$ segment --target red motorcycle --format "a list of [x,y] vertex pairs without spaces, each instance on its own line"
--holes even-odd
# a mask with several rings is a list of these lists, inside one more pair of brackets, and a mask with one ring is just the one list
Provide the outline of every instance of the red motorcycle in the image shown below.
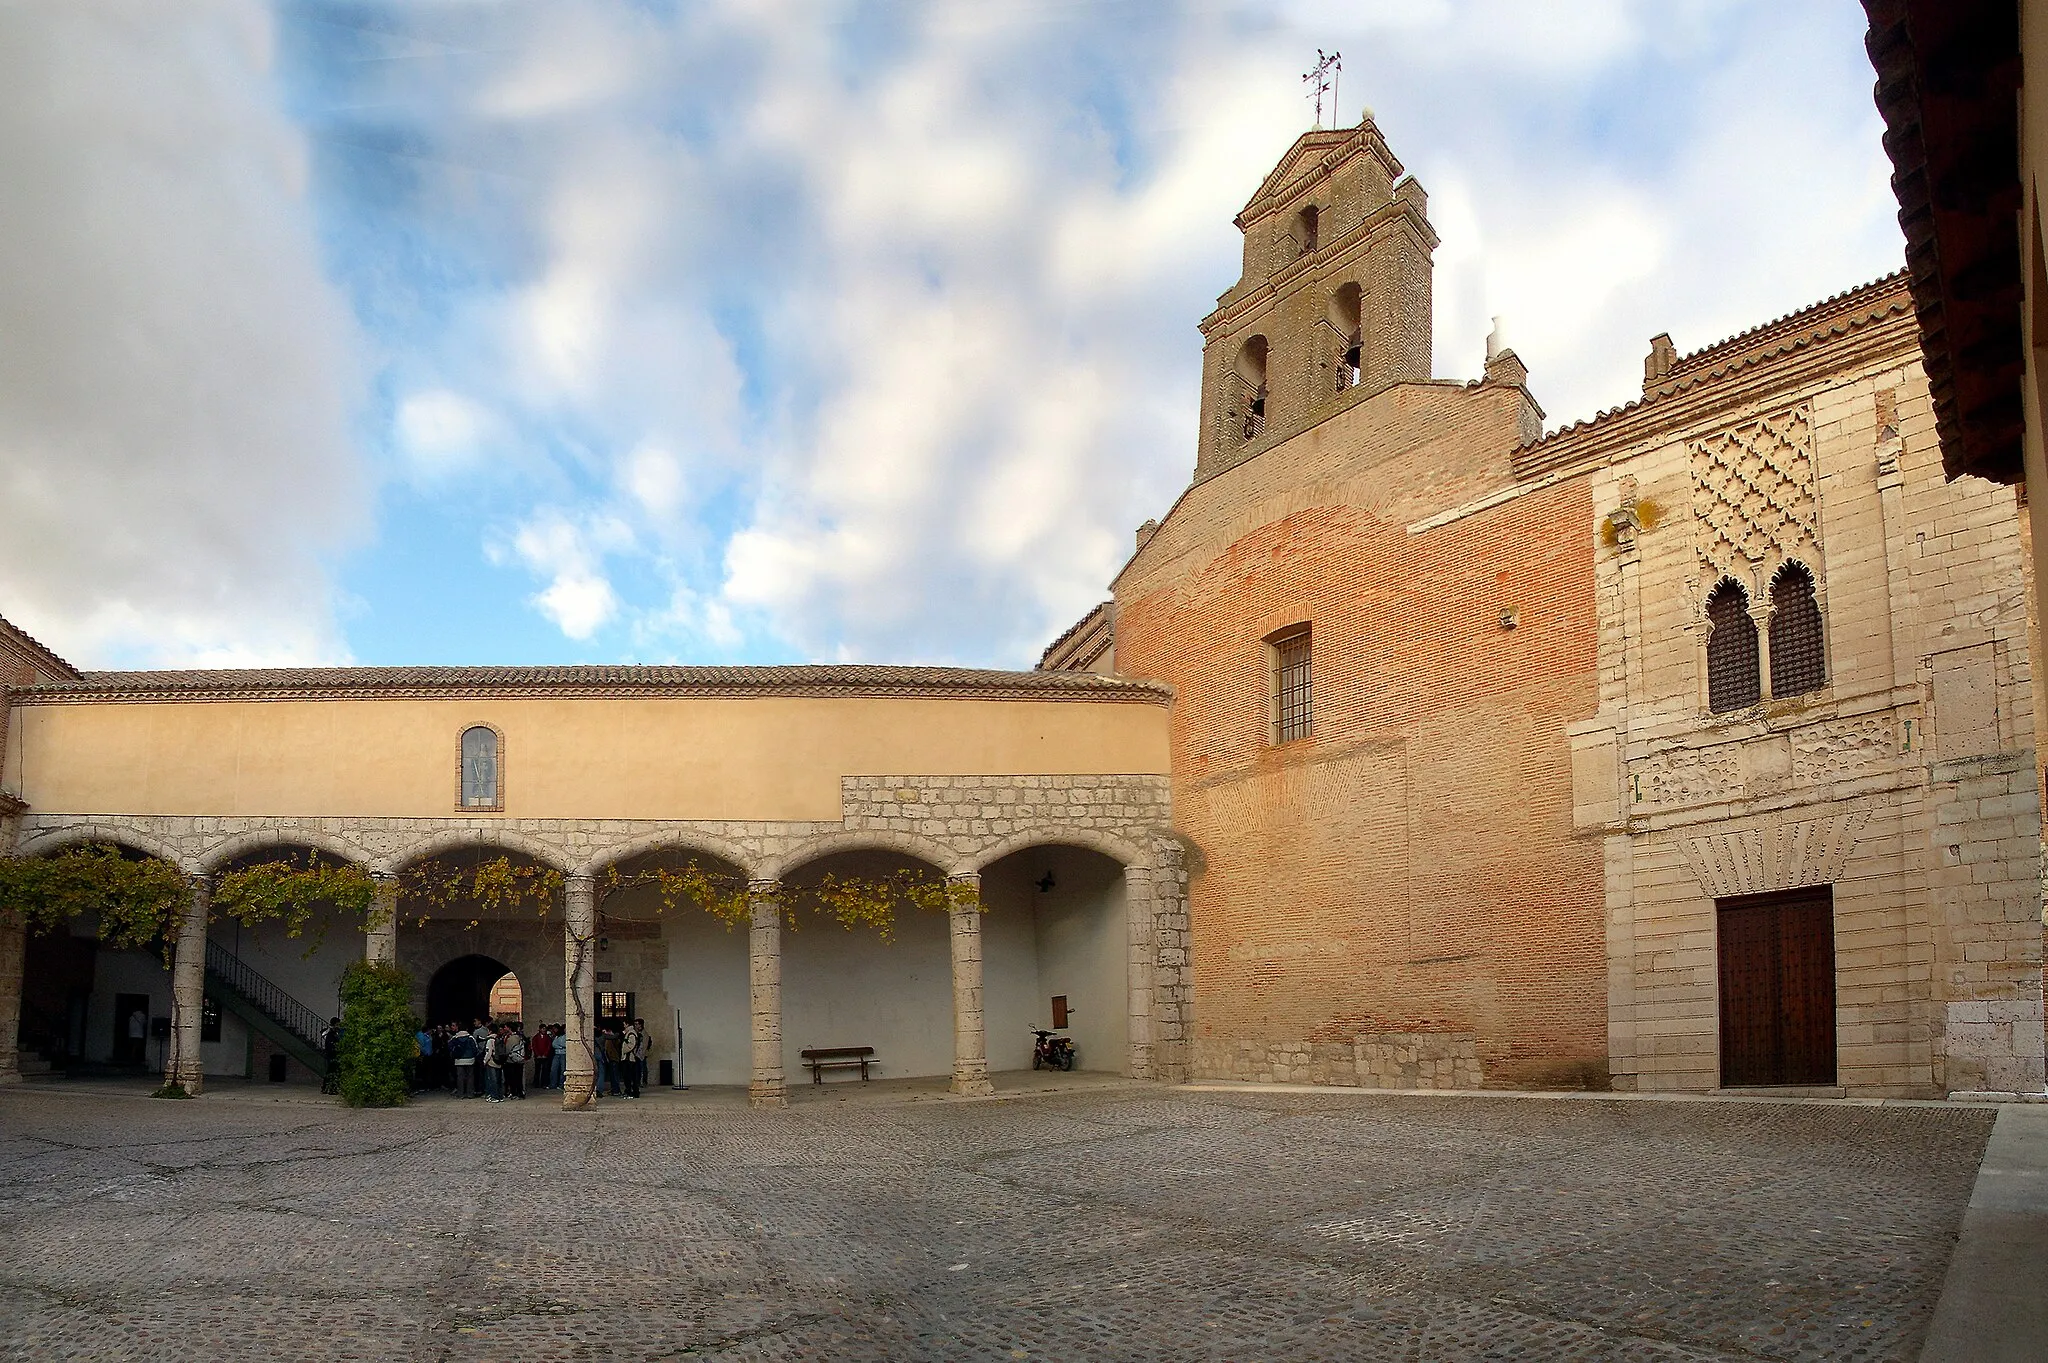
[[1032,1063],[1033,1069],[1046,1069],[1072,1071],[1075,1065],[1075,1052],[1071,1038],[1043,1029],[1034,1029],[1035,1042]]

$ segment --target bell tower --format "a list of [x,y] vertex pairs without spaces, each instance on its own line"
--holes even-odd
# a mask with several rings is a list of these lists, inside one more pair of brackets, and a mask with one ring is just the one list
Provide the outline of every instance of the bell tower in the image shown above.
[[1202,407],[1196,482],[1234,466],[1326,417],[1395,383],[1432,377],[1432,253],[1439,240],[1426,218],[1426,195],[1418,182],[1404,174],[1368,111],[1356,127],[1311,131],[1296,141],[1234,221],[1244,235],[1243,275],[1200,326],[1204,336]]

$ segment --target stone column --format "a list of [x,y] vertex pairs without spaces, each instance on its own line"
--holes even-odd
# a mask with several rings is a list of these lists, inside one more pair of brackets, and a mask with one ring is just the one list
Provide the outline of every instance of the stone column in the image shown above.
[[1190,931],[1186,870],[1180,844],[1162,838],[1156,847],[1153,889],[1155,966],[1153,979],[1154,1031],[1154,1078],[1173,1084],[1187,1083],[1192,1071]]
[[366,932],[366,961],[395,966],[397,954],[397,910],[399,883],[395,875],[380,873],[375,876],[375,898]]
[[951,1093],[963,1096],[981,1096],[994,1092],[988,1074],[983,997],[983,958],[978,874],[950,878],[949,884],[957,897],[950,910],[952,981],[954,1005],[954,1063]]
[[164,1075],[165,1085],[180,1084],[188,1094],[197,1096],[202,1090],[201,1032],[210,886],[204,877],[193,877],[188,908],[178,928],[172,972],[172,1031]]
[[1154,1072],[1153,1037],[1153,947],[1154,915],[1152,873],[1149,867],[1135,865],[1124,868],[1125,906],[1127,929],[1127,1057],[1124,1069],[1128,1078],[1151,1079]]
[[0,1085],[20,1082],[18,1049],[21,997],[26,941],[26,923],[0,921]]
[[784,1107],[787,1103],[783,1048],[781,989],[782,969],[779,882],[757,880],[749,884],[750,922],[749,951],[751,1028],[751,1074],[749,1092],[750,1105],[757,1107]]
[[593,1047],[593,1022],[596,938],[596,901],[594,877],[577,875],[568,877],[565,888],[565,1032],[562,1040],[566,1047],[563,1105],[565,1109],[580,1109],[595,1106],[595,1057]]

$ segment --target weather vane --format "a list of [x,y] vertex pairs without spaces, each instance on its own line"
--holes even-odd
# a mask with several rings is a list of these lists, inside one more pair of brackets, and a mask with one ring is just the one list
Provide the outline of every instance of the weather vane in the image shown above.
[[1322,126],[1325,94],[1331,95],[1330,105],[1333,115],[1337,109],[1336,90],[1341,73],[1341,53],[1335,51],[1325,54],[1319,47],[1317,51],[1319,60],[1311,71],[1303,74],[1302,80],[1311,87],[1315,110],[1315,126],[1319,130]]

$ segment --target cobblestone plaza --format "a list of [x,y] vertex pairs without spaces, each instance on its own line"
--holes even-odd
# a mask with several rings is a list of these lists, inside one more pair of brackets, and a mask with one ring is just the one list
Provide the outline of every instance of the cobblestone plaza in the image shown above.
[[800,1090],[787,1111],[750,1111],[733,1092],[699,1091],[567,1114],[544,1101],[495,1107],[434,1098],[397,1111],[361,1111],[231,1089],[192,1103],[153,1102],[123,1090],[32,1085],[0,1092],[0,1355],[10,1359],[1402,1359],[1916,1359],[1994,1116],[1988,1109],[1798,1103],[1176,1091],[1126,1084],[963,1103],[879,1086],[860,1098]]

